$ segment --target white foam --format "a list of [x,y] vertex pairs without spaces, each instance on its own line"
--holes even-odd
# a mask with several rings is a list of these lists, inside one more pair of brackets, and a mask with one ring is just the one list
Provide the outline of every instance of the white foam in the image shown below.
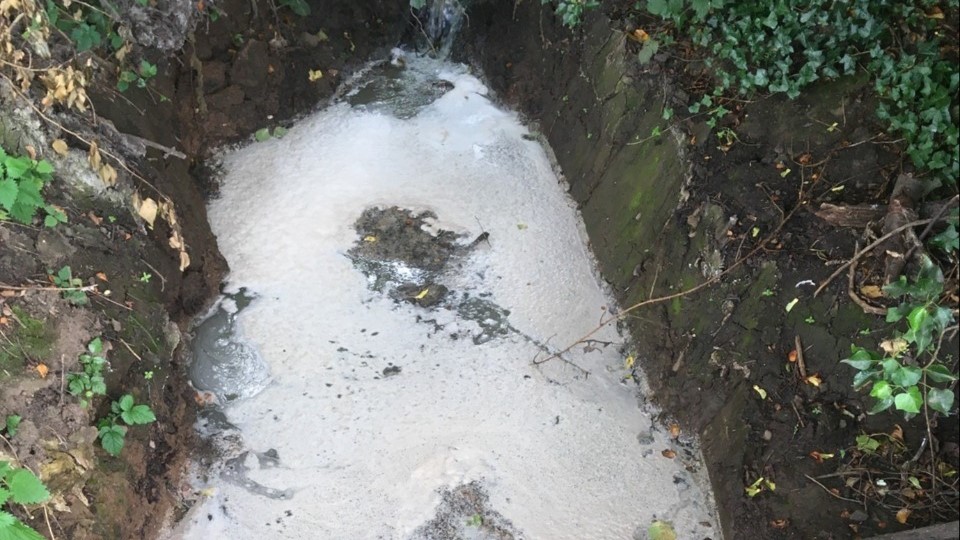
[[[651,414],[638,407],[635,387],[621,383],[624,359],[614,346],[590,353],[574,352],[569,358],[593,373],[585,381],[558,361],[543,369],[531,365],[540,349],[515,334],[476,346],[469,340],[454,340],[415,320],[418,312],[455,325],[453,312],[428,313],[411,305],[400,306],[367,288],[367,280],[343,254],[358,239],[352,225],[366,207],[377,205],[431,210],[439,216],[435,227],[480,234],[480,222],[491,238],[475,250],[468,269],[451,278],[451,285],[492,292],[491,300],[511,311],[510,324],[528,336],[561,347],[594,328],[610,300],[598,284],[577,213],[538,143],[521,138],[527,132],[515,115],[492,104],[482,83],[459,66],[409,57],[444,75],[456,87],[408,121],[337,104],[299,123],[282,139],[253,144],[225,156],[226,175],[220,197],[209,206],[210,221],[230,267],[229,290],[245,287],[258,298],[238,315],[245,336],[270,364],[272,383],[258,395],[226,407],[227,418],[241,429],[246,447],[255,452],[276,449],[280,465],[261,469],[253,461],[247,478],[270,488],[296,490],[289,501],[262,497],[229,482],[214,482],[211,496],[192,516],[181,534],[187,538],[328,538],[335,539],[405,538],[434,515],[438,489],[480,479],[490,495],[490,504],[530,539],[626,539],[656,518],[673,520],[680,538],[719,537],[719,531],[697,524],[713,520],[709,500],[678,461],[660,456],[671,441],[656,429],[654,445],[639,445],[636,435],[651,431]],[[621,337],[609,327],[594,337],[620,343]],[[403,369],[387,379],[381,375],[389,362]],[[457,320],[460,329],[474,324]]]

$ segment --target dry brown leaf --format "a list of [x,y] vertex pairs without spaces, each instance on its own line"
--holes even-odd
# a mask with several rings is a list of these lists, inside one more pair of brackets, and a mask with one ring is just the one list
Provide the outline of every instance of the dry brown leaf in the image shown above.
[[96,225],[101,225],[103,218],[90,211],[88,214],[88,216],[92,222]]
[[190,264],[190,260],[189,256],[186,251],[180,251],[180,264],[179,268],[182,273]]
[[628,35],[631,39],[640,43],[644,43],[648,41],[650,37],[648,33],[642,29],[638,28]]
[[788,357],[788,361],[792,363],[797,362],[798,357],[798,353],[796,349],[794,349],[789,352]]
[[106,274],[103,272],[98,272],[95,274],[98,279],[105,282],[109,281]]
[[24,146],[24,150],[26,151],[28,155],[31,159],[36,160],[37,158],[37,152],[34,146],[28,144]]
[[678,423],[674,423],[669,426],[669,431],[671,439],[677,439],[681,433],[681,429]]
[[4,291],[0,291],[0,297],[7,297],[7,298],[16,296],[17,295],[17,291],[11,290],[2,290]]
[[0,326],[8,326],[9,324],[9,318],[5,316],[0,316]]
[[112,166],[108,164],[102,164],[98,171],[98,173],[103,182],[106,186],[111,187],[115,185],[117,181],[118,175],[116,169]]
[[91,166],[95,171],[99,171],[102,163],[102,159],[100,154],[98,145],[96,141],[91,142],[88,154],[88,160]]
[[39,363],[35,368],[38,373],[42,379],[46,378],[49,372],[49,367],[42,363]]
[[909,508],[902,508],[897,512],[896,516],[896,520],[901,524],[906,524],[912,512]]
[[805,380],[805,382],[816,387],[820,387],[822,383],[822,379],[817,372],[815,374],[808,376]]
[[895,424],[893,429],[890,434],[891,438],[902,443],[904,439],[903,438],[903,430],[899,424]]
[[770,521],[770,527],[777,529],[782,529],[786,528],[789,522],[785,519],[775,519]]
[[158,206],[155,200],[151,198],[140,200],[138,196],[135,196],[134,201],[134,205],[137,206],[138,215],[152,228],[156,219],[158,211]]
[[670,459],[674,459],[676,456],[676,452],[672,450],[668,449],[662,451],[662,455],[667,458]]

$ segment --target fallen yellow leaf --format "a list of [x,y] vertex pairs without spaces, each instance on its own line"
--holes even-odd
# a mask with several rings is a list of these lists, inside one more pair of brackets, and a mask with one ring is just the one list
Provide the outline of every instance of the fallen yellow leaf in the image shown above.
[[369,243],[373,243],[377,241],[377,237],[370,235],[363,237],[363,241]]
[[861,289],[861,294],[868,298],[874,299],[879,298],[884,296],[882,289],[876,285],[864,285]]
[[632,369],[635,363],[635,357],[631,355],[626,358],[624,363],[625,369],[629,370]]
[[415,299],[419,300],[424,298],[425,297],[426,297],[429,292],[429,288],[426,288],[417,295],[416,294]]
[[40,363],[35,368],[41,378],[45,379],[49,373],[49,369],[45,364],[41,363]]
[[678,423],[674,423],[669,426],[669,431],[671,439],[677,439],[681,433],[681,429]]
[[62,139],[55,139],[51,144],[52,149],[59,155],[64,156],[68,153],[69,148],[66,142]]
[[902,508],[897,512],[896,517],[897,521],[901,524],[906,524],[910,515],[912,514],[912,510],[908,508]]
[[315,70],[308,70],[308,81],[313,82],[322,78],[323,74],[322,70],[319,69]]
[[765,400],[767,397],[767,392],[762,388],[757,385],[754,385],[753,388],[761,398],[761,399]]
[[822,383],[822,380],[819,374],[815,373],[815,374],[809,376],[804,380],[809,384],[819,388]]

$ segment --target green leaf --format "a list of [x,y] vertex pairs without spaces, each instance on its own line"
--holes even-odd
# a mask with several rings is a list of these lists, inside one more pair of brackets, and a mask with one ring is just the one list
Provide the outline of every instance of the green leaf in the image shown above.
[[915,385],[922,379],[922,371],[920,368],[913,366],[902,366],[891,374],[890,377],[891,382],[899,386],[908,387]]
[[35,170],[38,174],[43,175],[49,175],[54,171],[54,167],[46,160],[41,160],[36,163]]
[[19,191],[19,185],[15,180],[7,178],[2,178],[0,181],[0,205],[7,210],[11,210],[18,197]]
[[81,52],[95,48],[100,46],[102,39],[101,34],[92,26],[84,22],[80,22],[69,35],[76,43],[77,52]]
[[676,540],[677,536],[671,524],[668,522],[658,520],[653,522],[648,528],[647,537],[651,540]]
[[157,420],[153,412],[148,405],[140,404],[132,407],[129,411],[125,411],[121,413],[121,417],[128,425],[139,425],[148,424]]
[[875,451],[879,448],[881,444],[878,440],[873,438],[865,434],[863,434],[856,437],[856,441],[858,450],[869,452],[871,453]]
[[101,445],[110,455],[115,456],[119,455],[124,445],[126,432],[126,427],[114,425],[109,425],[100,428],[99,432],[99,436],[101,440]]
[[0,507],[2,507],[9,499],[11,495],[9,491],[4,487],[0,487]]
[[410,4],[411,8],[418,11],[424,9],[426,6],[426,0],[410,0]]
[[894,397],[894,403],[896,409],[907,413],[911,413],[915,414],[920,412],[920,407],[922,406],[923,402],[919,389],[915,386],[909,388],[907,392],[901,393]]
[[892,386],[885,380],[880,380],[875,382],[870,392],[870,396],[882,401],[891,397],[893,392]]
[[4,158],[3,164],[6,169],[6,177],[14,179],[21,179],[30,169],[32,164],[30,158],[25,156],[9,156],[9,155]]
[[649,0],[647,3],[647,11],[652,14],[656,16],[664,17],[665,19],[668,12],[668,6],[666,0]]
[[255,133],[255,140],[258,142],[263,142],[271,138],[271,136],[268,128],[260,128]]
[[[94,355],[98,355],[102,352],[103,346],[101,338],[97,337],[89,342],[87,348],[90,353]],[[69,276],[70,269],[69,267],[64,267],[67,271]]]
[[926,372],[929,379],[935,382],[943,383],[946,382],[952,382],[957,380],[957,376],[953,375],[947,367],[939,363],[935,363],[926,368]]
[[146,60],[141,60],[139,68],[139,75],[145,79],[149,79],[157,75],[157,66],[153,64]]
[[133,396],[129,394],[125,394],[118,400],[118,404],[119,410],[123,412],[128,411],[132,408],[135,402]]
[[884,411],[890,408],[894,403],[894,398],[889,397],[884,399],[877,402],[868,412],[868,414],[876,414]]
[[11,494],[11,500],[18,504],[38,504],[44,502],[49,499],[50,495],[47,489],[41,481],[30,471],[26,469],[16,469],[7,476],[7,484]]
[[8,527],[0,530],[0,540],[45,540],[45,537],[36,532],[36,531],[18,520]]
[[22,419],[21,416],[14,414],[6,416],[6,430],[9,437],[15,437]]
[[873,371],[869,370],[865,370],[863,371],[859,371],[854,377],[853,386],[855,389],[859,389],[868,382],[878,377],[882,372],[877,370]]
[[312,12],[308,3],[304,0],[280,0],[280,4],[284,6],[289,7],[293,12],[299,16],[304,17],[308,16]]
[[5,529],[13,525],[17,521],[16,517],[9,513],[4,511],[0,511],[0,530]]
[[638,54],[638,60],[641,65],[644,65],[650,62],[659,49],[659,41],[655,39],[648,39],[643,45]]
[[949,415],[955,399],[954,393],[951,389],[930,388],[927,393],[927,402],[930,407],[931,408],[945,415]]

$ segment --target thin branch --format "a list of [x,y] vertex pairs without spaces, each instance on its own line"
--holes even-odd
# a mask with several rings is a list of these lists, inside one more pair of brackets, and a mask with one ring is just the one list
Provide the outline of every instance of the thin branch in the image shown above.
[[869,252],[896,234],[905,230],[916,226],[928,224],[935,220],[929,219],[923,219],[910,222],[895,229],[882,236],[858,252],[848,261],[837,268],[815,291],[813,296],[816,297],[828,284],[845,270],[852,264],[859,260],[862,256]]
[[568,352],[579,344],[590,338],[606,326],[614,322],[622,320],[630,313],[644,306],[660,303],[687,296],[710,286],[717,282],[737,268],[754,255],[764,249],[767,244],[773,241],[790,218],[803,206],[801,197],[797,205],[786,214],[772,232],[768,235],[749,252],[720,273],[689,289],[672,294],[655,298],[651,298],[634,304],[605,320],[601,321],[599,325],[577,340],[562,350],[539,361],[535,359],[532,363],[539,365],[559,357]]
[[843,497],[835,493],[828,488],[823,484],[814,478],[806,474],[803,474],[806,478],[820,487],[827,493],[833,497],[842,500],[858,504],[859,506],[863,502]]

